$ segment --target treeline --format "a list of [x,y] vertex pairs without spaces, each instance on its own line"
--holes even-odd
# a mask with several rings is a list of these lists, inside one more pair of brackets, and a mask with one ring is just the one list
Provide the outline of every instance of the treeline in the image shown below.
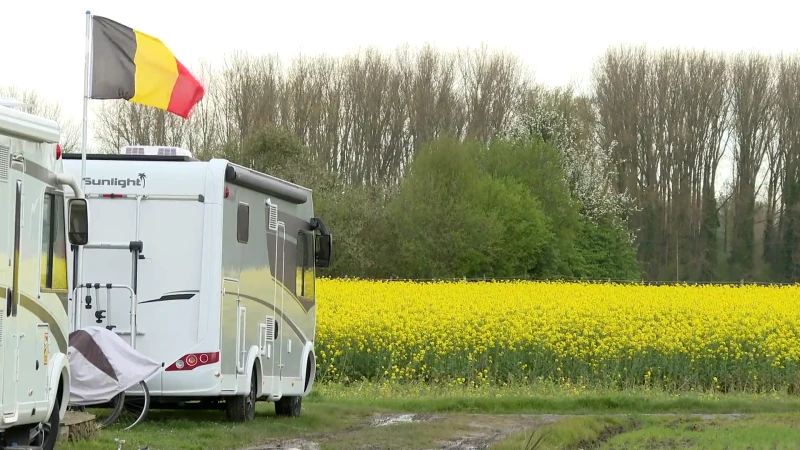
[[[639,237],[638,255],[651,278],[671,278],[677,267],[681,279],[730,279],[788,281],[798,280],[800,216],[798,157],[800,153],[800,110],[797,103],[800,92],[800,62],[796,55],[773,57],[753,53],[730,55],[672,50],[652,53],[639,48],[620,48],[609,50],[596,66],[593,97],[603,145],[616,142],[612,156],[617,170],[616,188],[632,195],[640,209],[631,222]],[[724,155],[732,161],[733,171],[730,185],[719,192],[715,190],[717,170]]]
[[[577,94],[569,87],[547,89],[535,83],[516,56],[483,48],[474,51],[447,53],[427,46],[415,51],[403,47],[388,55],[371,50],[342,57],[300,57],[286,64],[276,56],[234,55],[219,68],[206,65],[196,70],[210,90],[188,122],[153,109],[122,102],[105,102],[93,127],[102,147],[110,152],[128,143],[185,146],[201,158],[222,156],[315,188],[315,205],[336,233],[337,259],[331,274],[370,277],[527,276],[555,278],[643,278],[653,280],[796,280],[800,261],[800,106],[800,64],[795,56],[773,58],[756,54],[725,55],[700,51],[670,50],[652,52],[638,47],[613,47],[595,63],[591,91]],[[734,170],[729,185],[717,190],[721,158],[731,158]]]
[[60,127],[62,148],[66,151],[80,151],[81,135],[80,123],[71,118],[63,112],[60,104],[44,97],[34,90],[21,90],[14,86],[0,84],[0,99],[11,99],[26,104],[26,111],[58,122]]

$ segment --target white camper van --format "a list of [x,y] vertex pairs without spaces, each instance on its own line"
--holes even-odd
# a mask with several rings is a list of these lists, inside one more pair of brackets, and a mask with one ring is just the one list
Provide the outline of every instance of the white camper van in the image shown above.
[[69,239],[72,244],[81,245],[87,240],[87,208],[75,178],[61,173],[60,129],[57,123],[25,112],[24,105],[0,98],[0,404],[3,412],[0,421],[0,448],[13,447],[55,448],[59,424],[65,413],[69,396],[70,371],[66,354],[69,332],[67,294],[67,231],[63,185],[69,185],[77,198],[68,203],[70,228]]
[[[72,281],[79,288],[74,303],[73,328],[99,324],[115,331],[141,353],[162,363],[162,370],[146,381],[152,408],[196,407],[213,409],[225,405],[231,421],[253,420],[256,400],[274,401],[277,415],[299,416],[302,398],[311,391],[316,369],[314,342],[316,325],[315,268],[329,265],[332,239],[323,221],[314,216],[311,190],[221,159],[198,161],[186,150],[173,147],[138,147],[123,147],[119,153],[86,155],[85,195],[92,208],[92,241],[82,248],[82,279]],[[80,155],[65,156],[65,170],[79,177],[83,170]],[[132,388],[125,396],[138,394]]]

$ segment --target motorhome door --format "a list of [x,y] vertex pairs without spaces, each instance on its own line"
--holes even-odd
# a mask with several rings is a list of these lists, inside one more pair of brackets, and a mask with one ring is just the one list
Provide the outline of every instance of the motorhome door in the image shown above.
[[23,185],[21,172],[17,170],[10,170],[9,181],[11,202],[6,203],[12,207],[7,216],[11,219],[8,224],[10,230],[11,244],[9,253],[10,283],[6,290],[4,301],[4,311],[2,321],[2,332],[0,336],[4,361],[3,368],[3,415],[15,415],[17,406],[17,392],[19,340],[17,315],[19,297],[21,236],[23,201]]
[[[127,343],[131,344],[130,317],[131,313],[131,293],[129,289],[136,289],[133,285],[141,266],[148,262],[132,252],[132,242],[138,241],[138,198],[133,194],[108,196],[87,193],[92,210],[99,212],[93,215],[91,224],[92,240],[81,249],[84,254],[82,279],[78,282],[84,286],[78,293],[75,304],[75,312],[80,316],[74,325],[76,329],[92,326],[101,326],[113,330]],[[107,289],[108,284],[127,287]],[[88,283],[93,285],[89,288],[84,287]]]
[[[272,268],[273,278],[273,310],[265,317],[264,330],[262,338],[263,353],[265,357],[264,366],[264,372],[267,378],[263,391],[276,396],[281,396],[281,386],[280,382],[282,363],[281,359],[282,327],[281,315],[284,310],[283,301],[285,297],[285,287],[277,281],[285,278],[285,227],[278,222],[278,207],[269,201],[266,204],[266,214],[268,227],[267,232],[267,254],[272,255],[269,259],[269,263]],[[277,311],[281,311],[280,315]]]

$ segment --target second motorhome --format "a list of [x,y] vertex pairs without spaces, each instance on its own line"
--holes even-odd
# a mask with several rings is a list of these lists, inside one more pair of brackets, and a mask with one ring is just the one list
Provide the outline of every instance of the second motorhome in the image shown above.
[[[153,408],[192,404],[205,409],[225,405],[230,421],[253,420],[256,400],[273,401],[278,415],[296,416],[300,413],[301,399],[311,391],[316,365],[314,342],[316,325],[315,270],[330,262],[331,237],[323,221],[314,215],[311,190],[224,160],[197,161],[187,151],[173,147],[125,147],[119,153],[86,155],[85,195],[92,208],[91,240],[82,250],[82,278],[72,280],[78,292],[73,300],[73,328],[99,324],[114,330],[138,351],[162,363],[162,370],[146,381]],[[65,170],[79,178],[82,171],[81,155],[66,155]]]
[[[68,320],[67,241],[78,246],[86,242],[88,213],[76,179],[62,173],[61,149],[59,145],[60,131],[57,122],[24,112],[25,106],[15,101],[0,99],[0,410],[0,448],[13,447],[55,449],[60,421],[66,412],[70,389],[70,369],[67,357],[68,338],[70,329]],[[65,205],[64,200],[65,191],[77,197]]]

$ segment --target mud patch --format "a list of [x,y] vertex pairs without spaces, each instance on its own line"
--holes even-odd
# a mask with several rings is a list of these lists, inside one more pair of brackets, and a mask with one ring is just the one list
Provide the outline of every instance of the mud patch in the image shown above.
[[427,422],[439,419],[441,417],[425,414],[376,414],[372,419],[370,424],[371,426],[380,427],[404,423]]
[[320,444],[311,440],[303,439],[293,439],[270,444],[266,444],[255,447],[251,447],[241,450],[320,450]]
[[461,420],[468,424],[469,430],[462,433],[457,439],[441,442],[439,449],[456,450],[454,449],[481,450],[486,449],[514,433],[522,432],[530,433],[545,425],[558,421],[560,416],[536,415],[509,415],[461,415]]
[[700,415],[701,420],[714,420],[719,419],[730,420],[734,420],[746,417],[746,414],[740,414],[732,413],[730,414],[706,414]]
[[[339,431],[322,433],[309,433],[300,438],[271,439],[257,446],[252,446],[242,450],[319,450],[323,446],[335,450],[376,450],[385,448],[452,449],[463,449],[472,450],[485,449],[517,433],[528,434],[541,427],[572,417],[588,417],[581,415],[526,414],[450,414],[378,413],[363,416],[359,422]],[[702,428],[716,421],[739,419],[746,416],[737,414],[644,414],[644,416],[665,417],[669,426],[680,429],[696,426]],[[636,429],[642,424],[628,414],[611,414],[606,416],[625,417],[629,419],[607,424],[593,440],[570,445],[565,448],[589,448],[601,445],[619,434]]]
[[442,450],[481,450],[489,448],[489,446],[497,442],[503,438],[506,434],[496,434],[492,436],[479,436],[452,441],[443,443]]

